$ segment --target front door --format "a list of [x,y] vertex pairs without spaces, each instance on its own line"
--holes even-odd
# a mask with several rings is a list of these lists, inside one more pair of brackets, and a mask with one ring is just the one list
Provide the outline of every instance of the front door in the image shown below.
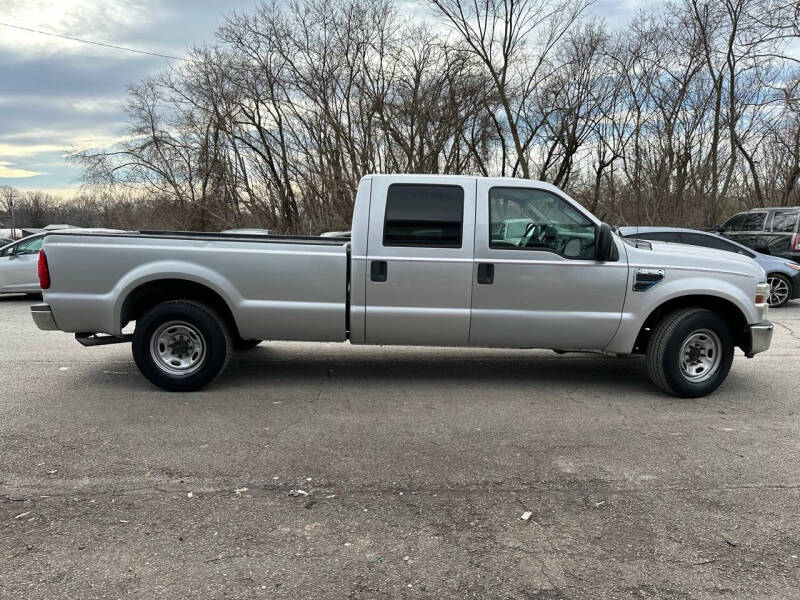
[[477,186],[476,231],[470,345],[568,349],[602,349],[611,341],[620,323],[627,286],[628,272],[622,241],[614,240],[619,256],[616,261],[601,262],[595,261],[595,237],[598,224],[551,185],[538,187],[523,180],[496,184],[480,179]]
[[466,345],[469,337],[471,284],[475,209],[475,179],[460,177],[447,178],[437,177],[434,185],[430,179],[415,176],[385,178],[377,176],[372,181],[366,275],[366,305],[365,336],[368,344],[428,345]]

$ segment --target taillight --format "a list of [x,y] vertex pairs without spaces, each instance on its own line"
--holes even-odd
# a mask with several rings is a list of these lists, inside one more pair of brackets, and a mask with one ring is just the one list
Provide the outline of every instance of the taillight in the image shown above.
[[39,251],[38,266],[38,275],[41,289],[49,289],[51,284],[48,263],[44,250]]
[[800,252],[800,233],[795,233],[792,238],[791,245],[791,251],[796,252]]

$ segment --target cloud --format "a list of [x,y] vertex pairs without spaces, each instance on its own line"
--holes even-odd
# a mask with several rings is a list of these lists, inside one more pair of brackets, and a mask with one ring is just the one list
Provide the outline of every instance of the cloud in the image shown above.
[[44,174],[42,173],[25,169],[9,168],[13,163],[0,161],[0,178],[28,178]]

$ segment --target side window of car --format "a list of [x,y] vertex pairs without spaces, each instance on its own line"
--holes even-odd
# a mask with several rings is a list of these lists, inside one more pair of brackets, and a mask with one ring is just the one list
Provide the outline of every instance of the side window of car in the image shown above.
[[553,252],[566,258],[581,259],[593,259],[595,255],[595,244],[596,226],[590,219],[564,199],[550,192],[530,188],[508,187],[494,187],[489,192],[489,206],[490,232],[503,232],[502,240],[490,235],[490,248],[499,249],[535,250]]
[[743,224],[745,219],[745,213],[741,213],[734,216],[724,223],[720,229],[724,232],[731,232],[742,231]]
[[742,231],[751,232],[763,230],[767,215],[767,212],[754,212],[752,213],[746,213],[744,221],[742,225]]
[[798,215],[799,213],[795,211],[780,211],[774,213],[772,224],[772,232],[789,233],[795,233],[797,230]]
[[720,237],[712,235],[707,235],[692,233],[681,233],[682,243],[721,250],[734,253],[744,254],[752,257],[752,254],[748,252],[736,245]]
[[17,255],[32,254],[39,252],[42,246],[44,237],[42,236],[29,240],[26,240],[17,245],[16,253]]
[[384,246],[398,246],[460,248],[462,244],[462,237],[464,202],[464,190],[459,186],[406,184],[394,184],[389,187],[387,197],[383,241]]

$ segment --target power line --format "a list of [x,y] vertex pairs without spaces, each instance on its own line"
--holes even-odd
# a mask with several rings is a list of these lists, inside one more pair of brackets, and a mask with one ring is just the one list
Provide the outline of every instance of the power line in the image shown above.
[[65,39],[72,41],[110,48],[135,53],[159,57],[169,59],[190,62],[185,58],[151,52],[125,47],[107,43],[88,40],[44,31],[33,29],[11,24],[0,22],[0,26],[3,26],[29,32]]

